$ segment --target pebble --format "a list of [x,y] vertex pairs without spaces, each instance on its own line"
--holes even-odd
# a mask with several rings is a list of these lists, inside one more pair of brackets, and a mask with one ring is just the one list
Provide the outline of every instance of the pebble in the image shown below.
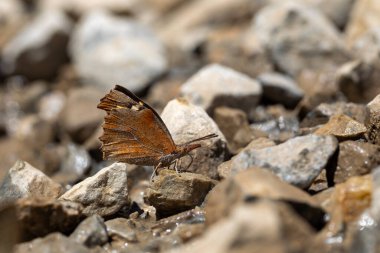
[[[244,171],[239,172],[235,176],[227,178],[212,189],[207,196],[205,203],[206,223],[208,225],[213,224],[227,216],[239,203],[248,201],[251,199],[263,199],[280,200],[290,204],[295,203],[302,203],[304,209],[310,216],[306,219],[309,219],[311,223],[320,223],[323,218],[324,213],[315,200],[302,190],[283,181],[270,171],[257,167],[252,167]],[[297,204],[293,207],[297,209]]]
[[71,233],[83,218],[82,212],[83,208],[80,204],[74,202],[57,200],[53,200],[41,198],[29,198],[20,200],[16,204],[16,210],[18,221],[20,225],[21,237],[24,240],[30,240],[38,237],[42,237],[53,232],[60,232],[66,234]]
[[84,206],[83,213],[88,216],[90,215],[97,214],[101,216],[108,216],[114,214],[129,203],[128,197],[127,178],[127,166],[123,163],[115,163],[103,169],[93,176],[86,179],[76,184],[70,189],[62,195],[59,199],[63,200],[67,200],[79,203]]
[[75,230],[70,236],[74,241],[87,247],[91,248],[95,246],[100,246],[108,242],[108,237],[106,227],[103,218],[97,215],[92,215],[83,221],[77,226]]
[[362,124],[347,116],[343,114],[339,114],[331,117],[329,121],[314,132],[317,135],[332,135],[336,137],[341,140],[344,139],[352,139],[359,138],[367,132],[367,128]]
[[163,45],[149,28],[131,19],[116,16],[104,11],[94,11],[89,13],[82,18],[74,31],[70,44],[70,54],[73,59],[74,65],[80,77],[84,78],[88,82],[98,87],[103,91],[107,91],[113,88],[115,84],[124,85],[133,92],[143,91],[153,80],[163,74],[167,68],[167,61]]
[[314,179],[319,175],[321,171],[327,164],[329,159],[334,153],[338,145],[336,138],[331,136],[326,136],[308,135],[294,138],[276,146],[260,149],[247,149],[242,151],[231,159],[229,166],[230,174],[234,174],[238,172],[249,168],[253,166],[261,167],[273,172],[277,175],[284,181],[305,189],[310,186]]
[[20,32],[5,45],[2,51],[2,63],[5,73],[10,74],[16,74],[23,75],[30,79],[50,79],[56,76],[61,66],[68,60],[66,50],[72,27],[72,22],[64,13],[57,10],[51,10],[49,11],[41,12],[35,19],[28,23],[24,29]]
[[190,209],[195,207],[201,205],[208,192],[215,186],[216,182],[208,177],[202,175],[190,173],[182,173],[178,174],[174,171],[170,170],[163,170],[155,177],[153,182],[147,190],[145,197],[149,204],[154,206],[159,214],[166,216]]
[[246,112],[248,112],[257,105],[262,93],[262,89],[259,83],[255,80],[230,68],[217,64],[211,64],[204,67],[196,73],[187,81],[181,86],[181,94],[185,97],[192,103],[200,106],[212,116],[215,108],[219,106],[226,106],[240,109]]
[[47,253],[64,253],[68,252],[85,253],[90,253],[91,251],[83,245],[80,244],[67,237],[60,233],[56,232],[49,235],[43,238],[38,238],[34,240],[29,242],[25,242],[16,246],[14,253],[40,253],[42,252]]
[[336,68],[341,64],[349,60],[351,57],[344,46],[344,42],[337,30],[329,20],[322,14],[318,11],[308,6],[298,2],[290,1],[286,1],[281,3],[273,3],[268,5],[261,9],[255,16],[253,20],[251,29],[257,36],[259,42],[267,47],[276,65],[282,71],[291,76],[296,76],[303,69],[310,69],[322,71]]
[[367,124],[368,131],[366,135],[367,139],[372,142],[376,144],[380,144],[380,134],[379,136],[380,122],[380,95],[378,95],[371,101],[367,104],[367,106],[370,115]]
[[39,170],[35,168],[27,162],[19,160],[14,165],[8,172],[0,187],[0,206],[4,207],[5,206],[10,204],[19,199],[30,197],[37,197],[53,199],[57,198],[60,194],[63,188],[57,183],[52,180]]
[[217,180],[217,166],[226,160],[227,153],[227,142],[224,136],[216,124],[201,107],[193,105],[184,99],[176,99],[169,102],[162,113],[161,116],[173,138],[174,142],[178,145],[183,144],[189,141],[214,133],[218,135],[218,137],[203,141],[200,142],[203,147],[196,149],[190,153],[193,157],[193,162],[190,167],[186,168],[191,161],[190,157],[185,157],[181,158],[182,167],[179,170],[187,169],[184,171],[198,173]]
[[334,174],[334,184],[342,183],[347,180],[351,177],[364,175],[369,173],[375,168],[380,165],[380,148],[376,145],[370,143],[350,141],[346,141],[339,144],[339,149],[338,162],[336,170]]
[[257,79],[263,87],[263,98],[269,101],[269,102],[282,104],[289,108],[293,108],[300,102],[304,95],[303,90],[299,88],[295,81],[291,78],[282,74],[274,72],[267,72],[269,73],[264,73],[258,76]]

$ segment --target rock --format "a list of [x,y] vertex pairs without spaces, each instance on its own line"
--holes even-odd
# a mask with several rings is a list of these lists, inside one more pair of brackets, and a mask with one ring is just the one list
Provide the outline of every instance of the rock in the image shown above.
[[136,227],[132,221],[124,218],[116,218],[106,221],[105,223],[108,235],[112,241],[121,241],[129,243],[135,243],[138,241],[136,231],[135,232]]
[[57,122],[59,118],[60,114],[64,108],[66,103],[66,97],[63,92],[59,91],[53,91],[49,93],[42,97],[38,103],[38,114],[40,118],[49,122]]
[[309,217],[313,217],[309,222],[320,225],[322,223],[324,213],[315,200],[313,200],[311,196],[296,187],[283,182],[274,174],[264,169],[256,167],[252,167],[247,170],[238,173],[234,176],[226,179],[213,188],[207,196],[205,202],[206,224],[210,225],[227,216],[231,213],[235,206],[242,202],[257,198],[279,200],[293,204],[295,208],[300,210],[302,209],[307,210]]
[[42,12],[11,40],[5,45],[2,52],[4,72],[11,74],[16,74],[23,75],[30,79],[37,79],[52,78],[57,74],[59,69],[67,60],[66,49],[72,25],[70,20],[64,13],[57,10],[49,10],[51,11]]
[[254,80],[243,74],[226,67],[216,64],[212,64],[203,68],[195,74],[185,83],[181,86],[181,94],[187,98],[192,103],[200,106],[212,115],[215,108],[219,106],[226,106],[240,109],[248,113],[253,108],[258,104],[262,91],[261,86]]
[[344,46],[343,41],[338,32],[325,16],[316,10],[300,3],[289,1],[279,3],[275,3],[268,5],[261,9],[254,18],[252,26],[252,32],[256,34],[259,41],[262,45],[266,45],[277,67],[284,72],[292,76],[296,76],[303,69],[311,69],[321,71],[338,68],[337,67],[351,58]]
[[151,185],[147,190],[145,197],[149,204],[153,205],[157,210],[158,213],[165,216],[173,214],[193,208],[200,205],[203,201],[207,193],[215,186],[216,182],[208,177],[202,175],[190,173],[182,173],[178,174],[174,171],[170,170],[162,170],[154,179]]
[[238,71],[253,77],[266,72],[272,71],[274,67],[271,61],[270,56],[263,46],[258,44],[256,37],[251,33],[247,32],[246,27],[238,24],[231,27],[222,28],[211,30],[203,47],[206,60],[210,63],[215,63],[232,68]]
[[313,181],[327,164],[329,159],[334,153],[337,147],[337,141],[335,137],[327,136],[308,135],[306,136],[297,137],[276,146],[260,149],[246,149],[242,151],[237,155],[233,157],[228,165],[229,167],[230,174],[235,174],[238,172],[249,168],[255,166],[261,167],[271,171],[281,178],[284,181],[305,189],[310,186]]
[[92,215],[79,224],[79,225],[75,230],[69,237],[78,243],[86,246],[90,248],[98,245],[100,246],[108,242],[108,237],[106,227],[103,220],[100,216],[96,215]]
[[14,165],[9,171],[7,175],[4,179],[0,188],[0,206],[5,206],[19,199],[30,197],[37,197],[53,199],[57,198],[60,194],[62,190],[61,186],[53,181],[39,170],[33,167],[29,163],[22,161],[17,161]]
[[23,240],[30,240],[35,238],[44,236],[50,233],[58,231],[66,234],[71,233],[83,218],[82,211],[83,208],[80,204],[68,201],[63,201],[35,198],[21,199],[17,203],[17,212],[18,220],[21,226],[22,236]]
[[115,163],[103,169],[93,176],[87,178],[81,182],[75,185],[60,197],[61,200],[67,200],[79,203],[84,206],[83,213],[88,216],[90,215],[97,214],[101,216],[108,216],[113,214],[128,204],[127,173],[127,166],[122,163]]
[[[256,150],[264,148],[271,147],[277,145],[273,141],[267,138],[261,137],[251,141],[247,146],[240,151],[241,152],[245,152],[245,150],[249,151],[250,150]],[[225,179],[231,176],[232,176],[230,168],[231,166],[232,160],[228,160],[220,165],[219,167],[218,165],[218,174],[221,179]]]
[[195,2],[185,4],[160,24],[160,36],[165,42],[168,45],[179,48],[184,51],[193,51],[203,43],[207,38],[209,31],[214,30],[218,26],[230,24],[243,19],[249,20],[267,1],[253,1],[248,0],[226,1],[221,2],[217,0],[211,0],[206,2],[200,1],[193,1]]
[[[252,204],[242,205],[238,205],[228,217],[215,224],[207,230],[203,236],[195,239],[185,245],[169,251],[170,253],[189,252],[212,252],[214,253],[241,252],[312,252],[315,233],[307,223],[284,204],[266,200],[264,201],[258,201]],[[318,250],[323,251],[323,246],[319,246]]]
[[80,88],[75,88],[70,90],[67,99],[66,105],[63,110],[62,115],[60,121],[64,127],[72,136],[77,142],[82,142],[86,140],[101,123],[104,117],[104,113],[100,110],[97,110],[96,107],[100,99],[104,94],[100,91],[91,87],[82,87]]
[[312,127],[327,123],[332,116],[339,114],[344,114],[348,116],[358,122],[364,124],[368,121],[369,115],[369,111],[365,105],[357,104],[353,103],[339,102],[333,103],[322,103],[310,112],[305,117],[300,124],[300,127]]
[[303,100],[299,103],[299,114],[302,119],[305,115],[321,104],[324,103],[335,103],[341,101],[345,101],[345,98],[340,95],[341,94],[338,86],[336,82],[336,71],[319,71],[309,70],[303,69],[299,74],[296,79],[299,86],[305,93]]
[[322,126],[316,131],[314,133],[318,135],[333,135],[339,139],[344,140],[342,139],[347,139],[358,138],[366,133],[367,129],[364,125],[347,116],[343,114],[339,114],[332,116],[328,122]]
[[55,173],[52,177],[54,180],[64,185],[69,184],[76,182],[84,177],[84,176],[88,171],[90,167],[91,163],[91,158],[89,154],[82,146],[77,145],[70,143],[64,148],[63,153],[61,160],[60,167],[59,171]]
[[247,145],[254,137],[253,133],[249,126],[247,117],[245,113],[239,109],[235,109],[227,107],[219,107],[215,109],[214,119],[219,128],[226,138],[228,142],[230,150],[235,151]]
[[266,135],[259,135],[259,137],[267,137],[272,140],[276,142],[284,142],[294,137],[298,134],[299,126],[298,120],[295,116],[287,115],[283,115],[275,119],[271,119],[263,122],[254,123],[250,125],[252,131],[264,133]]
[[279,73],[273,72],[267,72],[269,73],[264,73],[258,76],[257,79],[263,87],[263,98],[273,103],[279,103],[289,108],[293,108],[300,102],[303,97],[304,93],[298,86],[293,79]]
[[331,20],[338,28],[343,29],[346,25],[349,20],[351,10],[355,2],[354,0],[337,0],[333,1],[323,0],[307,0],[303,2],[305,2],[314,7],[317,8]]
[[38,253],[42,252],[47,253],[62,253],[69,252],[84,253],[88,253],[91,251],[82,245],[65,236],[60,233],[53,233],[43,238],[38,238],[30,242],[26,242],[18,245],[15,248],[15,253]]
[[[2,21],[0,25],[0,29],[2,32],[0,36],[0,48],[3,48],[4,44],[13,37],[15,33],[17,33],[24,23],[26,14],[24,9],[22,3],[17,1],[11,0],[4,0],[6,1],[1,1],[0,6],[0,16],[2,17]],[[1,74],[1,69],[0,72]]]
[[99,11],[94,11],[83,17],[74,32],[73,37],[70,43],[70,53],[73,59],[75,67],[81,77],[105,91],[109,90],[116,84],[126,84],[127,88],[134,92],[141,91],[151,82],[166,71],[167,63],[163,46],[150,29],[130,19],[113,16],[107,12]]
[[355,42],[371,29],[379,27],[380,23],[380,18],[378,14],[380,9],[380,3],[375,0],[370,0],[366,1],[356,1],[352,9],[351,16],[348,22],[346,29],[346,39],[349,46],[353,45]]
[[342,183],[350,178],[354,176],[359,176],[364,175],[369,173],[376,167],[380,165],[380,148],[376,145],[368,143],[355,141],[346,141],[339,144],[339,148],[338,163],[334,176],[334,184]]
[[367,107],[369,111],[369,117],[368,121],[366,125],[368,129],[368,131],[366,135],[366,138],[370,141],[376,144],[380,144],[380,137],[379,133],[380,125],[380,115],[379,117],[380,109],[380,95],[377,95],[371,102],[367,104]]
[[[177,145],[185,143],[194,139],[202,137],[215,132],[219,137],[203,141],[202,142],[203,148],[198,148],[191,152],[193,158],[193,162],[189,168],[185,171],[197,173],[208,176],[213,179],[217,179],[217,166],[225,160],[227,155],[226,142],[225,138],[215,123],[202,108],[191,104],[186,99],[177,99],[169,102],[162,113],[162,118],[169,130],[174,140]],[[188,156],[180,159],[185,168],[191,161]]]
[[366,62],[358,60],[348,62],[343,65],[337,70],[336,77],[336,82],[339,88],[344,95],[351,101],[357,103],[367,103],[375,97],[375,95],[380,93],[380,86],[377,81],[380,77],[379,70],[380,72],[380,61],[378,60],[371,62]]

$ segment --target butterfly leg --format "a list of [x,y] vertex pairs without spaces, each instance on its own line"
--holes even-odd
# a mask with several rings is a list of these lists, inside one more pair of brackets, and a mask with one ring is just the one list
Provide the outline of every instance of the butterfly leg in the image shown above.
[[193,160],[194,160],[192,155],[188,154],[187,155],[191,158],[191,162],[189,164],[186,168],[186,170],[190,167],[193,162]]
[[150,182],[152,182],[154,177],[156,176],[156,173],[158,169],[161,165],[162,163],[161,162],[159,163],[155,166],[150,179]]

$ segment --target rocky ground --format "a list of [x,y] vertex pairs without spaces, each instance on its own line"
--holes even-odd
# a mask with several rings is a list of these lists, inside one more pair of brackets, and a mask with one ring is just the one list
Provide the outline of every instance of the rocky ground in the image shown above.
[[[0,0],[0,210],[0,252],[34,253],[47,252],[192,252],[224,253],[267,252],[335,252],[363,253],[380,252],[380,110],[380,1],[376,0],[147,0]],[[123,85],[140,96],[160,113],[177,144],[212,133],[218,133],[218,138],[203,141],[203,147],[193,151],[194,162],[188,167],[190,160],[185,156],[181,161],[183,172],[179,174],[171,170],[161,170],[153,182],[149,181],[152,168],[102,160],[99,139],[104,112],[96,108],[99,101],[115,84]]]

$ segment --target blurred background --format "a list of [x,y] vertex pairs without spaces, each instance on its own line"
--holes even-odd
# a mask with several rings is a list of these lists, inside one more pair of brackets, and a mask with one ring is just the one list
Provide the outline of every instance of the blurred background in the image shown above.
[[[380,2],[376,0],[301,0],[295,1],[271,0],[79,0],[0,0],[0,180],[18,159],[24,159],[61,184],[72,184],[104,167],[100,151],[99,135],[104,113],[96,108],[100,98],[117,84],[123,85],[143,98],[160,113],[170,99],[180,96],[191,96],[192,90],[183,86],[198,71],[209,64],[239,72],[258,82],[263,89],[256,94],[259,98],[258,106],[246,110],[240,105],[231,106],[246,112],[245,119],[251,127],[279,143],[287,139],[300,127],[306,115],[322,102],[339,101],[367,103],[380,92],[379,52],[380,48]],[[233,144],[229,143],[232,153],[247,144],[253,137],[238,139]],[[220,89],[233,89],[234,84],[225,83]],[[211,116],[215,108],[204,106]],[[233,138],[225,130],[225,134],[231,142]],[[197,97],[191,101],[202,104]]]

